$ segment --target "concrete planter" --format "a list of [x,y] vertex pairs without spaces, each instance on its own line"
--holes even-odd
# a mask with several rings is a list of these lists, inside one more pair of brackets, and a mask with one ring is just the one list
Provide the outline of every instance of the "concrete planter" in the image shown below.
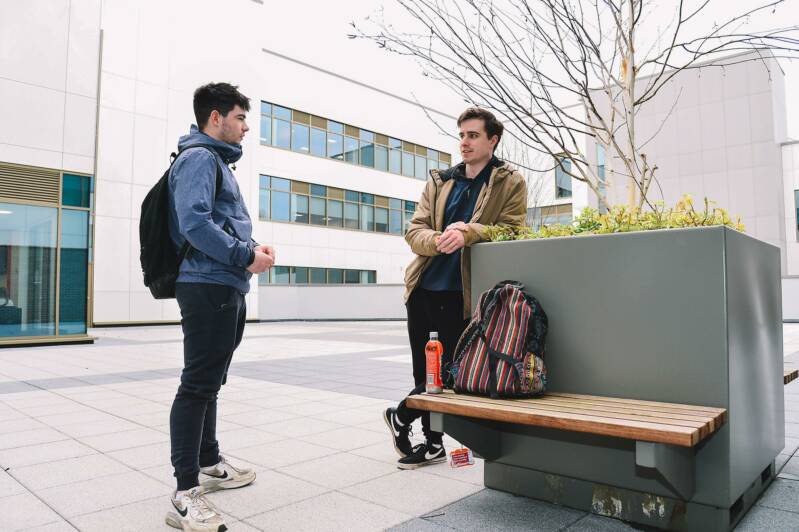
[[[708,524],[708,530],[730,528],[773,475],[773,461],[784,446],[783,368],[779,248],[724,227],[713,227],[539,240],[480,244],[472,248],[472,293],[475,301],[482,291],[507,278],[522,281],[543,306],[551,321],[546,359],[550,390],[726,408],[729,416],[726,426],[695,450],[695,491],[686,502],[656,478],[639,478],[626,444],[605,441],[568,448],[569,436],[545,431],[528,431],[539,445],[539,458],[520,458],[525,450],[513,447],[522,440],[503,439],[503,458],[486,464],[486,486],[558,501],[550,486],[533,486],[537,478],[578,478],[630,494],[651,494],[664,497],[667,516],[636,519],[642,509],[624,507],[641,498],[620,496],[608,512],[597,506],[597,494],[566,496],[561,492],[559,503],[675,529],[693,529],[696,523]],[[672,522],[678,514],[687,515],[690,526]]]

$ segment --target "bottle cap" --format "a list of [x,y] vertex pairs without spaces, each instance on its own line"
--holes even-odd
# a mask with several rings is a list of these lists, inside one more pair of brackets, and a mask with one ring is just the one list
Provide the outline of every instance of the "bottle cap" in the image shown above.
[[438,339],[438,332],[434,331],[431,331],[429,336],[431,340],[434,339]]

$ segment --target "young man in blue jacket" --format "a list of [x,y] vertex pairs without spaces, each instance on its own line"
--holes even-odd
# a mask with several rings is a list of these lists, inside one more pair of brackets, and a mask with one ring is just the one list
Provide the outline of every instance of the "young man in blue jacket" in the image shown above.
[[[233,353],[242,338],[246,316],[245,298],[251,275],[266,271],[274,264],[275,253],[270,246],[258,245],[252,238],[252,223],[236,180],[229,166],[242,157],[241,141],[249,129],[246,122],[249,100],[232,85],[225,83],[212,83],[195,90],[193,104],[197,125],[192,125],[189,134],[180,138],[178,145],[180,152],[170,172],[170,235],[178,251],[187,240],[191,247],[180,267],[175,290],[181,313],[184,338],[184,366],[179,387],[170,413],[171,458],[178,486],[171,502],[175,511],[168,512],[166,520],[169,525],[188,531],[221,532],[227,529],[222,516],[202,497],[205,492],[246,486],[254,481],[255,473],[248,469],[233,466],[220,454],[216,434],[217,395],[226,378]],[[217,191],[217,172],[221,172],[221,181]]]

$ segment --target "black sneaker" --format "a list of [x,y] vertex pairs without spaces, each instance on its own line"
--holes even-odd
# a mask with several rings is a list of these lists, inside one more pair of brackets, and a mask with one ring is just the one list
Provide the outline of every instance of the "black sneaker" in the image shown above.
[[412,469],[444,461],[446,460],[446,452],[442,443],[436,444],[428,442],[416,445],[408,456],[398,461],[398,468],[406,470]]
[[412,446],[410,440],[411,429],[410,425],[401,425],[397,417],[396,408],[387,408],[383,414],[383,418],[391,433],[392,441],[394,448],[401,458],[404,458],[412,453]]

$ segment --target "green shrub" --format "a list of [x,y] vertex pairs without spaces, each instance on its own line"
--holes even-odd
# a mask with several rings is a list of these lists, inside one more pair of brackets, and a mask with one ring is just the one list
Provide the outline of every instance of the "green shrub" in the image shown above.
[[497,226],[488,226],[488,237],[490,241],[498,241],[519,240],[583,235],[617,233],[663,229],[724,225],[743,232],[745,229],[738,216],[733,222],[726,210],[711,206],[715,203],[705,198],[703,211],[697,211],[694,207],[691,195],[684,195],[672,209],[666,209],[660,201],[652,211],[643,211],[636,207],[615,206],[608,212],[602,215],[594,208],[585,208],[577,218],[569,225],[554,224],[549,226],[542,226],[537,232],[528,226],[515,229]]

